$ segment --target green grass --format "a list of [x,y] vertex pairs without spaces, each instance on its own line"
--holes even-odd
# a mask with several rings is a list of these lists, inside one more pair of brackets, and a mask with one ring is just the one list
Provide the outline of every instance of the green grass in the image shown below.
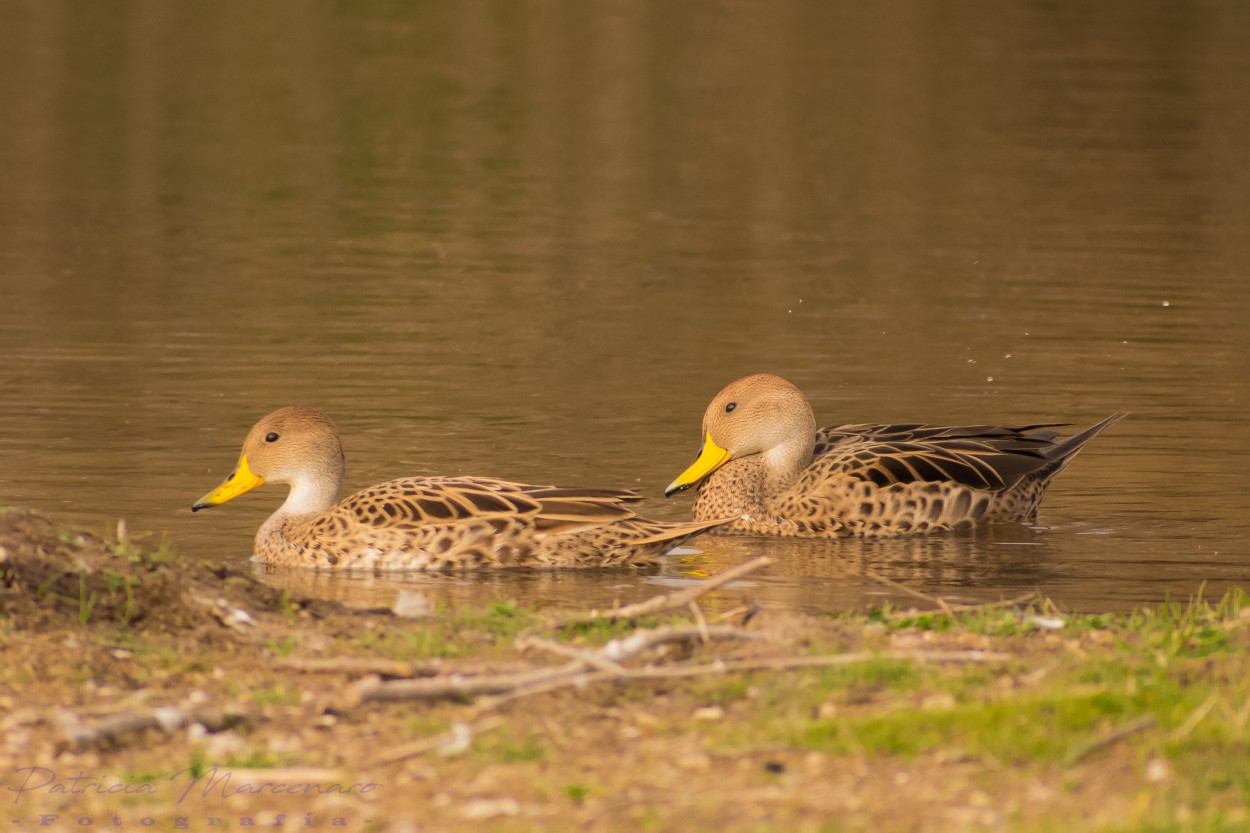
[[491,762],[507,764],[517,764],[545,760],[546,752],[539,737],[533,734],[526,734],[518,737],[508,732],[497,732],[488,737],[480,738],[475,744],[475,749],[478,755]]
[[298,641],[293,635],[288,635],[280,639],[270,638],[266,640],[267,646],[277,655],[281,657],[287,657],[291,655],[298,646]]
[[484,647],[509,646],[521,632],[535,624],[534,614],[519,608],[514,601],[508,600],[495,603],[483,609],[466,610],[444,609],[434,616],[405,623],[406,628],[366,629],[353,638],[352,642],[389,658],[405,660],[452,658],[478,654]]
[[[810,749],[837,756],[915,756],[947,752],[1012,765],[1068,766],[1099,753],[1099,742],[1139,720],[1150,719],[1153,725],[1123,741],[1168,761],[1176,771],[1208,774],[1191,782],[1204,796],[1224,794],[1250,804],[1250,679],[1250,665],[1245,660],[1245,634],[1236,635],[1248,602],[1245,592],[1234,591],[1215,604],[1198,598],[1123,615],[1063,615],[1060,630],[1040,629],[1029,621],[1033,612],[1000,610],[904,617],[856,614],[838,615],[835,620],[884,635],[931,630],[981,634],[1036,648],[1003,665],[925,665],[906,660],[879,659],[844,667],[786,675],[752,674],[692,686],[688,694],[697,704],[735,705],[734,719],[705,726],[712,745],[727,749],[776,746]],[[815,644],[806,649],[813,653],[835,653],[838,647]]]
[[222,767],[229,768],[267,769],[285,765],[286,761],[282,758],[257,750],[253,750],[239,756],[228,755],[222,763]]
[[446,718],[429,716],[424,714],[419,714],[414,716],[407,718],[404,725],[407,732],[407,736],[412,738],[433,737],[447,732],[451,726],[450,722]]
[[588,785],[582,784],[566,784],[560,789],[572,802],[580,804],[591,794],[591,789]]
[[641,628],[653,628],[676,622],[683,624],[689,624],[689,618],[679,613],[667,618],[649,616],[634,620],[615,620],[606,618],[566,625],[553,631],[553,636],[565,638],[584,638],[588,643],[603,644],[612,639],[627,636]]
[[258,705],[292,705],[300,702],[301,695],[299,691],[288,689],[286,685],[281,682],[271,687],[256,689],[251,692],[251,699]]
[[799,745],[835,754],[899,755],[910,756],[956,747],[966,754],[977,756],[991,755],[999,760],[1014,763],[1036,759],[1061,760],[1092,735],[1145,712],[1132,698],[1102,692],[1092,695],[1073,697],[1051,695],[993,703],[958,705],[948,710],[896,710],[880,716],[848,717],[815,721],[802,729],[793,740]]

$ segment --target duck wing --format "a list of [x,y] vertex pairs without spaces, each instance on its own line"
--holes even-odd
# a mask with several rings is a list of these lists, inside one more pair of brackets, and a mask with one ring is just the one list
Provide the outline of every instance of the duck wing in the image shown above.
[[999,491],[1009,488],[1025,476],[1046,466],[1050,461],[1047,452],[1053,445],[1056,432],[1043,430],[1054,426],[1036,425],[1013,428],[992,426],[945,427],[922,425],[854,425],[822,430],[812,468],[824,472],[826,476],[846,476],[871,482],[881,487],[898,483],[949,482],[980,490]]
[[522,519],[539,534],[573,531],[635,517],[635,513],[626,504],[640,501],[642,496],[628,489],[581,489],[525,484],[491,478],[469,477],[426,477],[396,479],[362,490],[339,503],[328,516],[344,518],[349,522],[379,529],[414,531],[431,526],[445,527],[488,519]]
[[1018,426],[975,425],[969,426],[943,426],[919,423],[889,424],[868,423],[864,424],[846,424],[818,429],[816,437],[815,457],[820,455],[843,443],[875,440],[889,442],[919,442],[953,440],[967,440],[993,444],[1005,451],[1016,449],[1044,448],[1054,444],[1059,432],[1050,429],[1066,427],[1069,423],[1048,423]]

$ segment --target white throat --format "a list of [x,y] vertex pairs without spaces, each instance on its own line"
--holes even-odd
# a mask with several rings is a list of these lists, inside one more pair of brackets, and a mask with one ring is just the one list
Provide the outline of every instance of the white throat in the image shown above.
[[784,445],[778,445],[762,453],[761,455],[767,468],[774,470],[778,468],[783,468],[790,464],[793,455],[793,451]]
[[338,489],[306,480],[296,480],[290,484],[291,488],[286,500],[275,514],[286,516],[301,516],[318,514],[327,510],[334,504]]
[[776,445],[760,454],[766,474],[768,491],[774,493],[789,487],[797,478],[805,467],[810,463],[810,459],[804,459],[804,448],[793,442]]

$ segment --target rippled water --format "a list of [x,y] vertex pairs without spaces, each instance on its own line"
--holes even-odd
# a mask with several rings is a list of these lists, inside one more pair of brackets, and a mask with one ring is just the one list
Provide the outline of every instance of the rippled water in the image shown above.
[[[778,562],[744,590],[767,604],[815,609],[849,608],[900,595],[873,575],[957,599],[992,599],[1036,588],[1071,608],[1118,608],[1250,582],[1246,510],[1250,321],[1247,161],[1250,6],[1229,2],[986,3],[794,4],[516,3],[390,5],[137,2],[108,8],[51,1],[0,5],[0,431],[0,500],[102,530],[117,522],[167,535],[183,554],[244,560],[256,528],[282,498],[273,487],[193,518],[188,506],[230,470],[249,425],[274,407],[300,403],[328,410],[345,432],[349,490],[397,475],[473,473],[552,483],[633,486],[649,496],[648,515],[685,518],[690,498],[662,499],[661,488],[691,461],[704,405],[723,384],[747,372],[779,372],[807,391],[820,421],[1091,422],[1123,407],[1133,415],[1094,442],[1052,488],[1037,528],[1009,526],[925,540],[814,542],[705,537],[657,576],[623,572],[406,578],[441,603],[471,604],[504,598],[564,605],[637,598],[765,552]],[[369,603],[387,603],[397,581],[266,573],[267,579]]]

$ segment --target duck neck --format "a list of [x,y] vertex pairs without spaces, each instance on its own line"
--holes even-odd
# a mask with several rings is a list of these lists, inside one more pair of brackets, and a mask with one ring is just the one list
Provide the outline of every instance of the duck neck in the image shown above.
[[793,486],[800,476],[812,463],[815,440],[814,429],[795,437],[792,441],[778,445],[759,455],[760,464],[763,470],[763,496],[765,500],[772,499]]
[[316,515],[324,512],[331,508],[336,502],[339,486],[339,482],[301,479],[292,482],[290,491],[286,499],[275,514],[283,517]]
[[341,450],[314,468],[292,473],[286,481],[290,484],[290,491],[285,501],[275,514],[275,518],[295,518],[312,516],[326,512],[336,504],[343,478],[345,466]]
[[339,481],[325,481],[296,480],[291,483],[291,489],[284,503],[259,528],[256,535],[256,553],[280,552],[296,545],[303,536],[305,522],[331,508],[336,502]]

